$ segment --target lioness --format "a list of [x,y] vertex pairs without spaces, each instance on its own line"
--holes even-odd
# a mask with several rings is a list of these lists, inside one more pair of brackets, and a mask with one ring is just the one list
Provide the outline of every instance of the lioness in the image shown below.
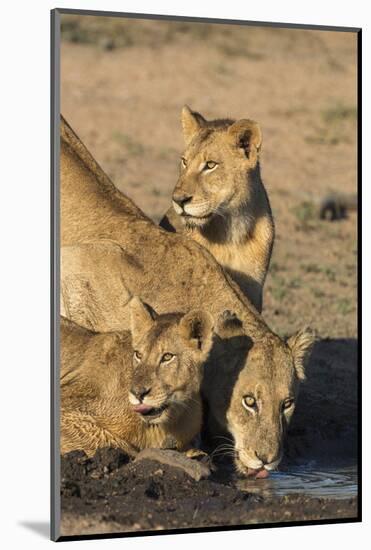
[[200,391],[204,363],[211,347],[213,331],[213,320],[208,313],[201,311],[192,311],[185,315],[179,314],[159,315],[135,297],[130,301],[131,323],[131,332],[95,333],[62,318],[61,327],[61,452],[82,449],[90,456],[97,448],[107,446],[119,447],[131,454],[146,447],[173,448],[184,451],[200,431],[202,418]]
[[[226,400],[224,387],[228,386],[231,398],[234,383],[239,382],[239,391],[243,391],[243,370],[251,364],[257,380],[256,391],[271,392],[276,404],[282,400],[281,390],[270,382],[276,373],[287,381],[287,398],[301,372],[299,368],[303,342],[309,341],[304,332],[286,342],[273,333],[233,280],[229,277],[206,249],[182,234],[166,232],[151,221],[126,197],[116,189],[69,126],[61,120],[61,233],[63,246],[61,252],[61,313],[84,327],[104,332],[131,328],[127,305],[133,295],[138,295],[160,313],[175,311],[187,312],[193,309],[208,311],[215,320],[227,309],[233,312],[239,320],[243,334],[250,341],[249,355],[244,354],[240,375],[231,377],[229,365],[233,366],[236,360],[233,353],[224,353],[223,337],[215,330],[221,340],[216,353],[211,352],[219,375],[226,382],[213,386],[216,399],[210,400],[212,409],[219,400]],[[234,422],[228,423],[233,439],[241,445],[239,433],[245,430],[251,416],[240,400],[241,415],[232,407]],[[264,407],[259,412],[261,421],[274,412],[268,407]],[[274,408],[275,422],[281,422],[279,408]],[[240,452],[240,460],[249,468],[249,463]],[[270,379],[261,374],[271,373]],[[250,445],[255,447],[255,439]]]
[[164,229],[181,232],[207,248],[238,284],[245,294],[261,313],[262,307],[262,291],[269,265],[274,239],[274,224],[268,197],[261,179],[259,159],[262,137],[259,125],[254,121],[245,119],[236,121],[229,119],[223,119],[208,121],[200,114],[192,111],[186,106],[182,109],[182,120],[183,132],[186,147],[181,160],[180,176],[173,192],[172,205],[160,223]]
[[[264,338],[260,346],[254,345],[250,338],[246,336],[238,319],[226,311],[219,320],[217,330],[219,336],[214,343],[211,353],[205,367],[205,374],[202,386],[202,393],[208,409],[208,434],[212,443],[217,444],[223,455],[223,450],[230,455],[232,450],[237,470],[243,474],[264,477],[280,463],[282,456],[282,448],[285,432],[294,411],[300,382],[305,379],[305,366],[310,354],[315,338],[314,332],[307,328],[288,339],[285,346],[280,345],[278,337],[274,335]],[[230,444],[226,443],[229,433],[232,437]],[[268,362],[263,358],[267,356],[272,359]]]

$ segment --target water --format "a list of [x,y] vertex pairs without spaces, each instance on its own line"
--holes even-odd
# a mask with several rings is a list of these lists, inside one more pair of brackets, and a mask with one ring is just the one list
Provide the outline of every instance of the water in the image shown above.
[[313,497],[342,499],[357,496],[357,466],[348,467],[326,468],[317,469],[312,466],[307,465],[300,467],[291,469],[288,471],[272,472],[268,478],[255,480],[251,478],[237,481],[237,486],[239,489],[258,494],[262,496],[283,496],[297,494]]

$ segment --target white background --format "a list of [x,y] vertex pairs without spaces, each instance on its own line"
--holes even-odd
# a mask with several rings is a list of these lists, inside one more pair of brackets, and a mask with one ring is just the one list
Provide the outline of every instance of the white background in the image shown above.
[[[51,1],[8,0],[1,5],[0,130],[2,159],[0,175],[1,273],[0,298],[1,341],[0,354],[0,440],[2,445],[0,474],[1,542],[3,548],[36,548],[53,544],[48,540],[49,498],[49,176],[49,59],[49,10],[58,7],[229,18],[264,21],[323,24],[363,27],[364,77],[364,112],[365,128],[363,145],[364,157],[363,189],[364,219],[364,311],[371,307],[369,286],[370,276],[367,242],[370,228],[370,152],[369,130],[371,93],[369,73],[370,59],[369,16],[366,12],[369,3],[364,0],[342,1],[263,0],[259,2],[171,1],[81,0],[55,3]],[[337,549],[366,548],[366,536],[371,540],[369,507],[367,503],[371,486],[366,453],[369,449],[369,437],[370,399],[368,395],[371,388],[368,361],[369,356],[367,343],[370,339],[370,329],[364,320],[365,355],[363,384],[364,404],[364,490],[365,496],[363,524],[286,528],[220,533],[183,535],[102,541],[71,542],[68,547],[123,545],[127,548],[170,549],[175,543],[179,548],[208,546],[219,547],[246,546],[259,549],[299,546],[302,550],[332,546]]]

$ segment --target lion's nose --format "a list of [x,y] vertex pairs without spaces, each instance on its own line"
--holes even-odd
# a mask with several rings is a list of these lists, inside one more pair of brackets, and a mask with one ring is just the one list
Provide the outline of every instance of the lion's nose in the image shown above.
[[268,454],[264,453],[255,453],[257,458],[264,464],[266,464],[270,462],[270,460],[268,458]]
[[264,464],[268,463],[267,462],[267,455],[264,453],[255,453],[256,458],[262,462]]
[[175,192],[172,197],[174,201],[175,202],[181,207],[183,208],[185,204],[191,201],[192,200],[192,196],[188,194],[182,193],[177,193]]
[[280,453],[278,451],[276,452],[267,452],[255,453],[257,458],[261,461],[264,465],[272,463],[276,461]]
[[144,397],[150,393],[151,389],[150,387],[140,387],[138,388],[133,388],[132,387],[131,392],[135,397],[141,401],[145,398]]

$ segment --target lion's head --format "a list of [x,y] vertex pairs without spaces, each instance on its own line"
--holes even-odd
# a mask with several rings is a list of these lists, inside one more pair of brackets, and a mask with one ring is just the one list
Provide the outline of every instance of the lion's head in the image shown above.
[[[294,411],[298,393],[299,384],[305,377],[305,365],[315,338],[313,331],[306,327],[285,341],[273,334],[259,341],[252,342],[245,334],[235,334],[220,342],[219,351],[209,358],[216,363],[213,378],[204,382],[210,407],[218,424],[229,432],[233,438],[233,453],[237,470],[246,475],[275,469],[281,460],[285,432]],[[211,383],[212,388],[206,388],[207,383]]]
[[182,219],[187,226],[205,227],[213,219],[237,213],[251,200],[254,192],[253,177],[259,170],[259,152],[262,140],[260,128],[256,122],[245,119],[237,121],[226,119],[207,121],[201,114],[191,111],[186,105],[182,112],[182,121],[183,131],[186,147],[181,160],[180,176],[173,192],[173,206],[176,212]]
[[213,320],[207,312],[193,310],[186,314],[171,314],[157,315],[155,311],[135,296],[130,304],[132,343],[133,347],[133,372],[129,394],[129,399],[134,411],[138,413],[144,421],[152,424],[173,423],[179,416],[192,407],[192,403],[199,394],[203,373],[203,365],[211,348],[213,339]]

